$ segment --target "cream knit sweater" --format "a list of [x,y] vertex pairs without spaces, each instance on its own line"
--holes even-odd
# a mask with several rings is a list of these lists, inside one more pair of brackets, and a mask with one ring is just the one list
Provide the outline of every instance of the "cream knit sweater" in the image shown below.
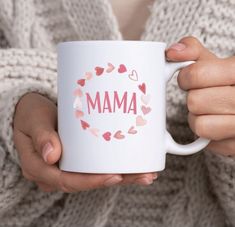
[[[235,158],[216,155],[209,151],[204,151],[194,155],[184,157],[168,155],[166,169],[162,171],[158,180],[152,185],[147,187],[134,185],[114,187],[70,194],[59,192],[49,193],[41,192],[35,184],[24,179],[21,174],[19,159],[13,143],[12,134],[12,122],[15,105],[23,94],[30,91],[38,91],[56,102],[56,60],[55,47],[58,42],[69,40],[122,39],[117,23],[108,0],[0,0],[0,148],[0,227],[20,226],[45,227],[136,227],[144,226],[149,227],[212,227],[235,226]],[[151,8],[151,15],[147,22],[145,30],[141,37],[142,40],[153,40],[164,41],[170,44],[187,35],[194,35],[202,41],[205,46],[221,57],[235,55],[235,0],[156,0]],[[185,103],[185,94],[179,90],[174,79],[169,85],[167,91],[168,113],[168,127],[178,141],[183,142],[189,142],[192,136],[187,124],[187,109]]]

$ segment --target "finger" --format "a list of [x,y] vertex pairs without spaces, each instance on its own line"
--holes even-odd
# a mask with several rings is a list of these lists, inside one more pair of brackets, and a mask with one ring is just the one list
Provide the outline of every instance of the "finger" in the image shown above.
[[42,96],[40,96],[38,102],[37,100],[38,105],[41,101],[41,108],[38,109],[38,111],[35,111],[33,120],[31,120],[36,122],[31,122],[31,123],[34,127],[30,130],[30,134],[32,138],[34,145],[36,149],[43,158],[45,162],[49,164],[53,164],[57,162],[59,159],[61,155],[61,151],[62,149],[60,140],[58,135],[56,131],[56,122],[57,120],[56,109],[53,103],[52,104],[49,100]]
[[190,112],[195,115],[201,115],[205,114],[210,115],[230,115],[235,114],[235,87],[233,86],[224,86],[222,87],[216,87],[200,89],[190,90],[187,95],[187,105]]
[[26,136],[21,132],[19,131],[15,131],[14,134],[14,140],[17,151],[18,149],[21,165],[22,171],[25,178],[31,181],[42,182],[45,184],[56,187],[57,185],[58,179],[60,175],[60,170],[54,165],[49,165],[45,163],[39,153],[34,150],[33,143],[30,137]]
[[205,59],[206,60],[212,59],[216,58],[216,56],[203,46],[197,38],[190,36],[189,37],[185,37],[180,40],[179,42],[172,45],[166,50],[166,58],[171,61],[187,61],[191,60],[196,61]]
[[[55,105],[49,100],[43,96],[35,93],[31,93],[26,95],[22,98],[18,104],[16,117],[15,120],[15,128],[23,132],[27,135],[32,138],[35,148],[48,164],[52,164],[58,161],[60,157],[61,153],[61,147],[59,138],[55,130],[57,126],[56,124],[57,120],[57,109]],[[29,117],[27,113],[31,113]]]
[[201,137],[217,141],[229,138],[235,137],[235,116],[231,115],[199,115],[199,116],[189,113],[188,118],[189,123],[190,127],[195,134]]
[[232,58],[222,59],[218,59],[211,60],[199,61],[184,68],[180,71],[178,78],[178,82],[181,89],[185,90],[203,88],[219,86],[223,86],[234,85],[235,83],[235,57],[230,57]]
[[158,174],[156,173],[143,173],[141,174],[123,174],[123,180],[121,184],[127,184],[134,183],[144,185],[148,185],[153,183],[153,180],[157,179]]
[[229,138],[231,139],[227,139],[219,141],[213,141],[206,147],[210,150],[216,153],[221,154],[225,156],[234,156],[235,154],[235,138]]
[[20,154],[21,166],[25,177],[29,180],[38,182],[42,182],[64,192],[74,192],[108,186],[114,185],[122,181],[121,175],[115,174],[89,174],[77,173],[65,172],[60,170],[54,165],[49,165],[44,162],[39,153],[34,151],[33,145],[31,139],[23,134],[21,131],[15,134],[14,139],[17,145],[17,149],[22,151],[18,153]]
[[94,189],[97,188],[105,187],[109,187],[120,183],[123,179],[121,175],[119,174],[97,174],[77,173],[67,172],[61,171],[61,174],[59,180],[58,185],[60,189],[66,192],[75,192]]

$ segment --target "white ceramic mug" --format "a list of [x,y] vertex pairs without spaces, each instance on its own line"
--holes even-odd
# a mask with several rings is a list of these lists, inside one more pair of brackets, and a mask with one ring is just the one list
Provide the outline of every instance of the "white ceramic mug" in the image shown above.
[[57,48],[58,54],[58,129],[62,144],[63,150],[60,162],[60,168],[65,171],[92,173],[139,173],[160,171],[165,168],[166,153],[182,155],[192,154],[201,150],[208,144],[209,140],[201,138],[190,144],[186,145],[177,144],[166,130],[166,84],[176,71],[192,63],[193,62],[168,63],[165,59],[165,52],[166,44],[161,42],[135,41],[76,41],[60,43]]

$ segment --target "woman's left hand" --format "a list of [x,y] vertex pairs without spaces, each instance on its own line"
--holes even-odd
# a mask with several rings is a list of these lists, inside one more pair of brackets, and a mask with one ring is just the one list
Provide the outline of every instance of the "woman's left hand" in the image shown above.
[[187,37],[180,40],[179,43],[174,44],[166,50],[166,56],[169,61],[180,61],[193,60],[197,62],[181,70],[178,77],[178,81],[180,88],[187,91],[187,104],[189,112],[188,117],[189,124],[194,133],[199,136],[210,139],[212,140],[207,147],[215,152],[228,156],[235,155],[235,75],[235,57],[231,57],[222,59],[216,56],[208,50],[194,37]]

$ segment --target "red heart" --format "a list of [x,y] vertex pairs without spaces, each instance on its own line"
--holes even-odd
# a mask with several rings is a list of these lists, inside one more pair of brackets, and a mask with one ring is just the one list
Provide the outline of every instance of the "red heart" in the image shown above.
[[100,67],[95,67],[96,75],[99,76],[104,72],[104,68]]
[[143,83],[137,87],[145,94],[146,92],[146,87],[145,83]]
[[124,64],[120,64],[118,70],[119,73],[123,73],[127,71],[126,66]]
[[83,87],[85,84],[85,79],[81,79],[77,81],[77,85],[78,84]]
[[106,141],[110,141],[111,139],[111,133],[110,132],[106,132],[102,135],[103,137]]
[[84,130],[85,130],[91,126],[86,122],[82,120],[81,121],[81,125]]

